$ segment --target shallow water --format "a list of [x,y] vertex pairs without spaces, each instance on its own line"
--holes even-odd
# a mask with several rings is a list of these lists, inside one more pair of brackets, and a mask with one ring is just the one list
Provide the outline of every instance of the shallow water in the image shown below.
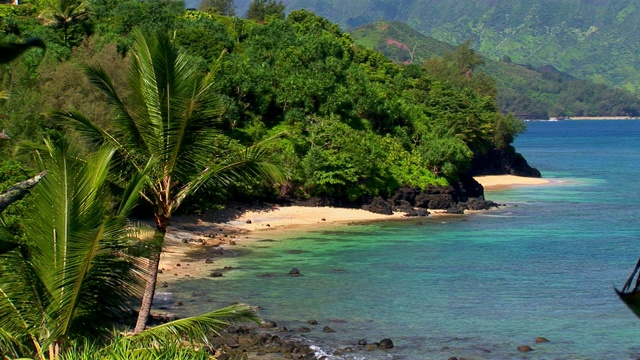
[[[393,339],[396,347],[389,351],[358,352],[346,358],[387,359],[441,359],[453,356],[477,359],[603,359],[640,357],[640,322],[616,297],[613,286],[621,287],[640,254],[638,243],[640,232],[640,185],[637,180],[640,170],[640,121],[530,122],[528,131],[515,141],[517,149],[554,184],[546,186],[519,187],[487,193],[487,198],[508,205],[497,210],[462,216],[432,217],[415,220],[337,227],[330,230],[271,238],[278,241],[259,244],[250,254],[233,260],[240,269],[231,271],[221,278],[194,279],[173,287],[171,299],[180,298],[186,304],[179,311],[193,315],[238,301],[262,307],[261,316],[295,329],[313,318],[319,322],[306,337],[328,351],[356,343],[358,339],[377,341],[386,337]],[[520,345],[530,345],[535,350],[525,355],[515,349]],[[294,266],[305,276],[293,277],[285,275]],[[539,345],[533,341],[540,335],[552,341]],[[322,333],[325,324],[335,329],[336,333]],[[195,290],[204,295],[196,298],[188,295]]]

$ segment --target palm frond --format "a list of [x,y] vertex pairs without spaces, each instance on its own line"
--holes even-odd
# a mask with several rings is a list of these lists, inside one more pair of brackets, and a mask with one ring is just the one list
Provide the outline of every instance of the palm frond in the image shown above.
[[286,134],[281,133],[236,153],[229,154],[226,158],[215,162],[211,161],[209,166],[191,181],[183,185],[175,196],[173,205],[176,209],[188,195],[193,193],[203,186],[208,187],[223,188],[233,184],[267,180],[267,181],[278,182],[283,180],[284,176],[279,165],[274,159],[273,153],[268,146]]
[[155,327],[149,328],[142,332],[132,336],[131,340],[140,344],[153,344],[151,343],[163,344],[178,341],[185,338],[192,342],[208,344],[207,336],[212,332],[217,334],[225,328],[234,324],[250,321],[259,322],[260,320],[253,309],[246,305],[235,305],[220,309],[201,315],[172,321]]

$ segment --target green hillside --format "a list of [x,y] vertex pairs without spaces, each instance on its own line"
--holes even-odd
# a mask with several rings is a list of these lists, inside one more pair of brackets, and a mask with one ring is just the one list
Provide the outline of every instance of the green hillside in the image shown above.
[[[495,79],[498,90],[498,103],[502,111],[517,114],[531,114],[543,117],[554,116],[592,116],[605,115],[636,116],[640,115],[640,102],[637,96],[629,92],[589,81],[577,79],[550,66],[536,68],[515,64],[505,57],[505,61],[497,61],[485,58],[484,63],[479,69]],[[401,63],[423,64],[427,60],[436,56],[440,57],[455,50],[454,46],[422,34],[404,23],[380,21],[376,23],[363,26],[351,31],[356,43],[381,52],[394,61]]]
[[[339,24],[345,29],[351,29],[381,20],[405,22],[424,34],[455,45],[472,38],[477,50],[494,60],[508,55],[515,63],[528,64],[538,67],[551,64],[559,70],[580,78],[614,85],[636,92],[640,90],[640,44],[637,40],[637,35],[640,31],[640,6],[634,0],[565,0],[557,1],[539,0],[521,1],[423,0],[355,0],[346,2],[334,0],[285,0],[288,11],[304,8]],[[239,0],[235,3],[239,9],[245,8],[249,0]]]
[[[102,126],[111,127],[114,120],[111,98],[107,99],[88,81],[82,70],[85,64],[101,65],[113,80],[113,87],[122,93],[125,104],[138,104],[140,94],[127,88],[139,83],[130,79],[131,45],[136,30],[153,34],[156,30],[169,33],[199,77],[215,69],[216,106],[202,116],[215,117],[219,146],[213,157],[224,158],[248,145],[266,141],[286,176],[275,188],[245,184],[200,196],[192,208],[208,206],[215,200],[237,196],[285,196],[294,198],[321,197],[359,202],[377,195],[389,196],[404,185],[423,188],[457,183],[472,173],[486,171],[485,159],[496,152],[514,156],[513,139],[523,128],[522,122],[499,111],[491,85],[488,92],[467,87],[464,82],[475,78],[459,74],[442,80],[424,68],[398,65],[379,53],[354,44],[352,37],[333,23],[305,11],[290,12],[286,19],[255,21],[185,10],[181,2],[122,0],[116,2],[95,0],[88,4],[92,17],[77,18],[73,26],[55,26],[40,22],[37,17],[42,11],[35,5],[10,6],[6,14],[0,14],[0,42],[22,42],[37,36],[47,45],[47,52],[32,51],[13,64],[0,66],[0,82],[7,98],[0,101],[0,124],[15,141],[41,142],[46,137],[60,137],[68,132],[68,124],[47,116],[52,111],[68,111],[75,109]],[[11,144],[5,148],[8,158],[14,153]]]

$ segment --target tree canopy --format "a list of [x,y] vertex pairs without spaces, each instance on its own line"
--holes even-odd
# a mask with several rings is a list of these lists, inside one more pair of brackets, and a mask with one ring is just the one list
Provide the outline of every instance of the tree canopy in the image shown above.
[[[287,17],[269,16],[258,22],[181,8],[181,3],[169,0],[135,1],[91,0],[88,4],[90,32],[71,34],[82,37],[66,43],[50,33],[62,30],[30,22],[34,14],[7,14],[2,23],[15,23],[19,30],[5,28],[4,37],[27,36],[40,33],[50,49],[38,67],[36,51],[15,66],[3,68],[2,80],[11,90],[12,96],[0,104],[6,116],[1,122],[14,137],[36,140],[47,133],[60,131],[64,124],[42,117],[48,110],[68,111],[75,108],[102,127],[110,127],[108,119],[114,115],[114,108],[106,105],[104,96],[83,79],[77,65],[90,64],[103,66],[124,102],[139,96],[128,88],[126,68],[131,60],[132,30],[167,32],[188,59],[195,74],[204,74],[219,67],[213,90],[219,99],[220,122],[214,126],[220,131],[214,138],[219,148],[230,153],[284,132],[288,135],[268,144],[285,167],[286,178],[277,187],[229,186],[223,192],[204,189],[198,201],[186,201],[199,209],[206,208],[207,199],[218,201],[226,197],[247,194],[268,197],[280,195],[294,197],[324,196],[359,200],[372,196],[389,194],[402,185],[425,187],[454,181],[470,170],[474,159],[493,149],[507,147],[524,127],[520,121],[498,111],[494,82],[475,70],[479,61],[467,46],[465,59],[455,67],[456,57],[442,59],[423,66],[396,64],[377,52],[359,46],[335,24],[304,10],[290,12]],[[258,6],[277,6],[278,2],[264,0]]]

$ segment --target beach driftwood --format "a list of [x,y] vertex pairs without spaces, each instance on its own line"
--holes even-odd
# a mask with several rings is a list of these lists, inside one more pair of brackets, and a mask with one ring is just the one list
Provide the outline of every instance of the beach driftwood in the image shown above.
[[640,269],[640,259],[639,259],[633,271],[622,289],[623,290],[614,289],[622,301],[633,311],[636,316],[640,317],[640,274],[636,279],[634,287],[632,289],[631,287],[634,278],[638,273]]
[[[46,175],[47,171],[44,171],[34,177],[18,183],[7,190],[0,194],[0,214],[11,204],[23,198],[28,192],[32,188]],[[0,254],[10,251],[18,246],[18,243],[9,239],[0,238]]]
[[28,190],[32,188],[46,175],[47,171],[44,171],[32,178],[25,180],[14,185],[12,187],[0,194],[0,214],[10,205],[14,202],[19,200],[23,198],[28,192]]

